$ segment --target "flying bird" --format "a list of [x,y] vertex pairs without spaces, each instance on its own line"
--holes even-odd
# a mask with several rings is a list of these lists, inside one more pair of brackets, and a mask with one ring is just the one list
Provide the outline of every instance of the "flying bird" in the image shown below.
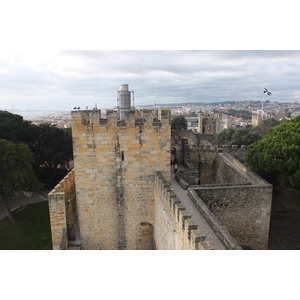
[[272,93],[267,90],[269,89],[264,88],[263,94],[264,93],[268,93],[266,94],[270,96]]

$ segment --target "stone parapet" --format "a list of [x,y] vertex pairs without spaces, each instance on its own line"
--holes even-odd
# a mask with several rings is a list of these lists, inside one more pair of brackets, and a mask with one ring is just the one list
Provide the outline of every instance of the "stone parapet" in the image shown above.
[[219,153],[217,157],[217,170],[216,175],[217,183],[201,185],[193,189],[209,209],[236,240],[243,247],[262,250],[268,248],[268,243],[270,216],[272,197],[272,186],[236,159],[230,154],[225,152],[224,154]]
[[243,250],[237,242],[223,226],[220,222],[212,213],[197,194],[192,187],[188,189],[188,194],[191,199],[197,208],[198,210],[208,223],[214,231],[218,237],[227,249],[232,250]]
[[75,184],[74,169],[65,176],[63,180],[52,189],[48,195],[49,210],[51,227],[52,240],[53,250],[63,250],[68,248],[67,220],[66,211],[66,206],[70,195],[74,194],[75,190]]
[[190,213],[188,213],[178,197],[174,193],[169,182],[165,180],[161,173],[157,171],[155,179],[156,218],[155,225],[155,238],[157,250],[204,250],[213,249],[210,242],[206,240],[206,237],[193,219]]
[[102,110],[95,110],[73,111],[72,114],[73,127],[76,122],[77,125],[81,124],[87,127],[88,131],[100,130],[98,127],[109,126],[117,126],[121,127],[132,126],[140,126],[146,123],[151,123],[154,127],[160,126],[165,123],[170,123],[171,110],[137,110],[133,109],[131,110],[125,111],[125,120],[120,122],[118,111],[114,110],[106,110],[106,117],[103,117]]

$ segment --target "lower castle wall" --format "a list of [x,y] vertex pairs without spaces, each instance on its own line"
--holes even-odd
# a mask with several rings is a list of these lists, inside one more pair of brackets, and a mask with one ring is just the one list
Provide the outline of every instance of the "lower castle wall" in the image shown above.
[[250,178],[246,177],[244,172],[241,171],[242,166],[245,166],[240,163],[235,165],[232,160],[228,154],[222,155],[224,154],[218,154],[215,158],[214,179],[215,177],[214,183],[227,184],[251,184],[251,182]]
[[223,154],[218,154],[217,162],[217,178],[220,180],[215,184],[202,185],[194,189],[199,196],[217,218],[223,225],[239,243],[240,245],[249,247],[253,249],[267,249],[268,245],[268,241],[270,217],[272,198],[272,186],[260,177],[251,171],[244,165],[227,153]]
[[272,187],[266,186],[233,186],[219,187],[216,186],[212,187],[197,187],[195,190],[204,203],[207,205],[210,210],[242,247],[246,246],[251,248],[260,250],[267,249],[268,245],[269,226],[272,194]]
[[52,191],[48,195],[48,199],[50,218],[51,229],[53,250],[60,250],[68,248],[67,223],[66,208],[66,200],[68,195],[74,191],[75,185],[74,170],[71,170],[60,183],[56,185]]
[[198,162],[199,178],[200,184],[210,184],[215,182],[215,160],[217,153],[213,151],[201,151],[203,152],[198,152]]

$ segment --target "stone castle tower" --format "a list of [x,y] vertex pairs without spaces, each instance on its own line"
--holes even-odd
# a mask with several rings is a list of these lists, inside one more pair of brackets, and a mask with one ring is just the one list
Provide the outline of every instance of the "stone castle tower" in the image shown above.
[[207,114],[202,115],[204,114],[199,113],[198,116],[198,133],[203,134],[217,134],[222,131],[221,124],[222,118],[222,114],[219,113]]
[[[101,110],[77,111],[72,111],[72,127],[75,171],[76,197],[82,245],[83,249],[154,249],[154,194],[155,172],[160,171],[166,179],[170,181],[170,150],[171,146],[170,111],[166,110],[143,110],[139,111],[132,109],[121,102],[122,111],[107,110],[106,118],[101,118]],[[121,85],[121,90],[125,91],[128,100],[127,88]]]

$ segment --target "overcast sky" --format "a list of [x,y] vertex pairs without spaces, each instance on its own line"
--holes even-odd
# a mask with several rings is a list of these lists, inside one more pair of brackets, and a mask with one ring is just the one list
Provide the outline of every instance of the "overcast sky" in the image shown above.
[[[148,51],[142,50],[132,51],[52,51],[2,52],[0,58],[0,109],[11,109],[13,104],[15,109],[61,110],[71,110],[75,106],[92,108],[97,103],[98,108],[112,108],[117,105],[117,94],[120,84],[129,84],[129,89],[134,91],[136,105],[184,102],[210,102],[232,100],[266,100],[288,102],[300,102],[300,51],[257,51],[231,51],[227,50],[205,51]],[[272,96],[266,97],[263,93],[264,86],[272,92]]]
[[[115,0],[101,2],[92,0],[80,1],[39,1],[31,0],[25,1],[10,0],[1,6],[0,15],[0,34],[1,38],[0,59],[0,109],[24,109],[47,110],[72,110],[74,106],[93,108],[96,102],[98,108],[112,108],[117,105],[117,91],[121,84],[129,84],[129,89],[134,91],[136,105],[184,102],[210,102],[233,100],[267,100],[289,102],[300,101],[300,54],[297,43],[298,27],[298,8],[293,6],[291,0],[286,0],[284,7],[280,2],[253,1],[247,6],[242,1],[230,0],[203,1],[189,0],[183,2],[154,0],[147,7],[142,1],[132,0],[123,1]],[[270,97],[263,97],[264,86],[273,93]],[[58,51],[53,49],[103,49],[101,50],[76,50]],[[171,49],[166,52],[154,49]],[[248,49],[234,51],[230,49]],[[212,51],[208,49],[221,49]]]

